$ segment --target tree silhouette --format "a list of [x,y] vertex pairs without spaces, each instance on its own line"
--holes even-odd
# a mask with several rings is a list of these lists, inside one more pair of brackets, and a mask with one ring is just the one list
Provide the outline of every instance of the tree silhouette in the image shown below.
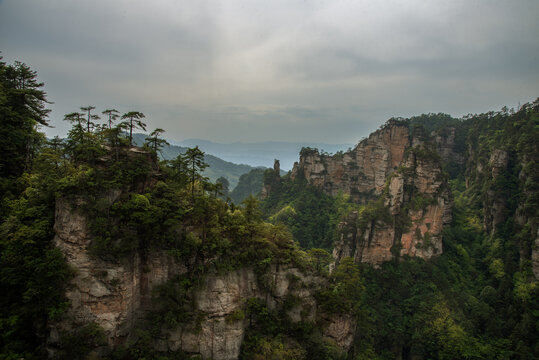
[[184,155],[184,159],[188,166],[188,172],[191,182],[192,192],[192,196],[194,200],[194,196],[195,180],[204,180],[202,173],[208,165],[204,160],[204,152],[202,151],[197,146],[193,148],[189,148]]
[[82,126],[82,119],[83,113],[73,112],[65,115],[64,116],[64,120],[67,121],[74,123],[76,122],[78,125]]
[[119,111],[115,109],[107,109],[101,113],[105,115],[108,117],[108,128],[111,129],[112,125],[112,123],[118,119],[119,115]]
[[[47,116],[50,111],[44,107],[48,102],[46,98],[46,93],[40,89],[44,84],[37,81],[37,73],[23,63],[17,61],[12,65],[6,65],[0,58],[0,148],[2,152],[0,159],[0,172],[5,176],[14,178],[21,175],[23,171],[27,169],[39,146],[44,139],[37,129],[40,125],[48,126]],[[0,199],[5,188],[7,184],[0,184]]]
[[162,147],[166,145],[171,145],[164,139],[160,138],[160,135],[166,131],[160,128],[158,128],[151,132],[149,137],[146,137],[145,142],[146,140],[146,145],[151,149],[157,154],[158,150],[160,152]]
[[127,120],[123,122],[129,130],[129,144],[131,147],[132,143],[132,137],[133,129],[139,128],[145,131],[146,129],[146,124],[139,119],[145,118],[145,115],[143,113],[135,111],[131,111],[122,115],[122,119]]
[[64,120],[73,123],[73,127],[69,132],[68,138],[70,139],[69,143],[72,148],[75,144],[71,141],[74,140],[78,144],[83,143],[84,131],[82,124],[83,118],[82,118],[84,114],[76,112],[72,112],[64,116]]
[[91,129],[91,127],[95,125],[96,124],[92,121],[98,120],[101,118],[97,115],[93,115],[92,116],[91,111],[95,109],[95,106],[92,106],[90,105],[85,107],[80,107],[80,108],[82,111],[87,112],[87,132],[90,133]]

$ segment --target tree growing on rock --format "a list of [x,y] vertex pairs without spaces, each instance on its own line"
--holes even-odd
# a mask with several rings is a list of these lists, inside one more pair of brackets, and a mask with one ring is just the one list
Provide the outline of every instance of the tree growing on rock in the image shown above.
[[129,130],[129,145],[132,146],[132,139],[133,129],[140,129],[146,131],[146,125],[141,119],[146,117],[142,112],[132,111],[123,114],[121,118],[126,121],[122,122]]
[[101,118],[99,116],[94,114],[92,116],[91,111],[95,109],[95,106],[90,105],[85,107],[80,107],[81,111],[83,111],[87,113],[87,131],[89,134],[91,130],[95,125],[94,121],[98,120]]
[[170,145],[165,139],[161,138],[160,139],[160,135],[164,133],[166,131],[160,128],[156,128],[155,130],[150,133],[150,136],[145,138],[146,143],[145,144],[157,154],[166,145]]
[[188,170],[188,174],[190,179],[192,191],[192,197],[194,200],[195,186],[195,182],[198,180],[207,180],[203,177],[202,172],[209,166],[204,160],[204,152],[199,149],[197,145],[193,148],[188,148],[183,157],[187,165]]
[[115,109],[107,109],[103,111],[102,114],[106,115],[108,119],[108,128],[111,129],[112,127],[113,122],[117,120],[119,117],[119,111]]

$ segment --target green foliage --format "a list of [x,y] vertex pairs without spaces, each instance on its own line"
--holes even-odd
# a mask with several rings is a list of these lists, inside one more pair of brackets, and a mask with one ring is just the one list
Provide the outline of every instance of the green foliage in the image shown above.
[[90,353],[101,347],[107,346],[107,343],[104,331],[101,327],[94,323],[90,323],[83,326],[70,333],[63,334],[58,345],[58,352],[54,359],[65,360],[72,359],[76,360],[81,359],[87,359]]
[[65,285],[72,275],[61,254],[52,244],[56,181],[64,166],[65,161],[60,155],[61,144],[57,139],[45,145],[43,134],[37,132],[38,125],[47,125],[45,103],[45,94],[40,88],[44,85],[36,82],[36,73],[18,61],[12,66],[0,62],[0,134],[3,153],[0,163],[0,192],[2,197],[0,207],[0,286],[2,293],[0,300],[0,358],[31,358],[35,356],[45,357],[44,341],[47,331],[47,323],[60,317],[68,305],[64,297]]
[[300,157],[302,157],[304,158],[309,156],[318,155],[319,153],[318,149],[314,148],[306,147],[302,147],[302,148],[300,151]]
[[427,195],[417,193],[410,200],[410,209],[415,210],[413,211],[425,210],[428,206],[437,204],[437,200],[436,197],[434,197]]
[[34,197],[38,192],[32,192],[34,196],[25,197],[12,203],[13,212],[0,227],[1,238],[0,245],[1,260],[0,273],[0,282],[3,294],[1,302],[0,323],[2,332],[1,345],[2,352],[22,355],[38,350],[41,345],[41,340],[45,335],[47,321],[58,318],[66,308],[64,297],[65,283],[71,276],[71,271],[66,265],[60,251],[52,247],[53,208],[49,207],[39,198]]
[[[204,154],[204,160],[209,166],[204,170],[203,175],[209,178],[211,182],[216,182],[218,178],[225,177],[230,183],[230,189],[234,188],[238,183],[240,177],[254,169],[253,167],[243,164],[237,164],[226,161],[210,154]],[[184,154],[188,148],[174,145],[165,145],[158,154],[160,159],[170,161],[177,158],[179,154]],[[133,143],[139,146],[143,145],[147,136],[147,135],[136,133],[133,136]],[[261,186],[256,188],[256,192],[252,195],[257,195],[261,188]],[[235,199],[237,204],[241,203],[241,200]]]
[[[539,216],[538,102],[525,105],[515,113],[504,111],[473,116],[461,121],[442,114],[430,114],[408,119],[390,119],[386,125],[414,126],[411,132],[426,139],[433,130],[441,137],[454,135],[458,153],[469,147],[465,187],[462,168],[452,173],[451,188],[455,201],[452,225],[443,232],[443,254],[429,261],[405,258],[383,264],[378,270],[345,257],[331,274],[327,273],[337,223],[356,210],[358,230],[394,222],[398,231],[404,231],[412,222],[407,216],[391,217],[382,197],[360,206],[341,194],[334,198],[306,184],[300,172],[295,179],[259,169],[243,177],[244,191],[238,186],[236,205],[217,198],[227,181],[211,184],[205,176],[208,157],[196,147],[166,163],[158,164],[155,154],[164,143],[157,128],[149,137],[147,149],[131,147],[133,129],[146,126],[140,121],[145,115],[135,112],[123,114],[126,122],[114,125],[119,113],[113,109],[104,111],[107,123],[99,125],[92,105],[64,117],[73,124],[67,139],[45,141],[37,126],[46,124],[46,99],[34,72],[21,62],[10,66],[0,62],[0,140],[5,153],[0,161],[2,201],[0,211],[0,358],[44,358],[48,324],[61,319],[69,305],[64,296],[69,279],[73,276],[60,251],[53,246],[55,200],[76,202],[90,220],[92,255],[114,263],[137,253],[143,265],[153,250],[165,251],[188,269],[186,273],[154,288],[153,309],[124,348],[118,348],[110,357],[117,359],[146,358],[186,358],[186,353],[157,353],[153,347],[163,331],[185,326],[197,331],[204,315],[196,311],[195,293],[207,274],[224,274],[246,266],[255,269],[260,287],[272,292],[267,270],[281,264],[326,276],[328,284],[316,295],[323,312],[355,317],[359,330],[349,355],[321,335],[318,323],[292,323],[285,311],[298,306],[301,298],[291,295],[285,298],[282,311],[271,310],[260,299],[249,299],[244,307],[227,316],[227,321],[249,323],[240,358],[319,359],[408,359],[416,357],[438,359],[533,359],[539,357],[537,338],[539,287],[533,273],[530,254]],[[93,323],[64,334],[57,345],[59,358],[73,359],[99,356],[106,346],[103,330]],[[493,229],[483,231],[484,216],[500,198],[503,202],[504,219]],[[407,209],[422,210],[436,199],[407,189]],[[261,205],[254,196],[245,196],[263,181],[273,189]],[[439,160],[431,144],[412,149],[417,159]],[[493,177],[491,156],[501,149],[507,153],[507,167],[498,169]],[[320,154],[317,149],[303,148],[302,156]],[[288,280],[294,285],[298,280],[291,275]]]
[[142,113],[137,111],[131,111],[122,115],[121,119],[125,121],[121,124],[124,128],[129,129],[129,145],[133,145],[133,129],[139,129],[146,130],[146,124],[140,120],[146,116]]
[[439,163],[441,160],[440,156],[436,150],[429,146],[417,146],[412,149],[413,154],[414,154],[416,159],[421,161]]
[[414,116],[408,119],[411,126],[416,127],[420,127],[424,128],[425,133],[429,134],[433,132],[442,132],[445,136],[448,127],[455,127],[460,125],[462,121],[461,119],[452,118],[450,115],[442,113],[430,113],[426,114],[422,114],[418,116]]
[[151,149],[152,149],[155,154],[159,152],[161,152],[162,148],[166,145],[171,145],[164,139],[160,138],[161,135],[165,132],[164,130],[160,128],[156,128],[155,130],[150,133],[150,136],[146,138],[146,142],[145,145]]
[[317,298],[320,302],[320,306],[326,311],[331,313],[355,315],[360,311],[362,298],[364,290],[364,284],[358,267],[350,256],[342,259],[330,277],[330,285],[327,289],[323,290],[318,294]]
[[229,195],[229,188],[230,184],[228,180],[224,177],[219,177],[216,181],[216,185],[218,185],[218,190],[220,193],[223,199],[226,199]]
[[230,323],[240,321],[244,319],[245,319],[245,313],[242,309],[238,309],[236,310],[227,316],[225,320]]
[[329,265],[333,258],[331,254],[327,251],[323,249],[317,248],[312,248],[307,252],[310,257],[316,271],[320,273],[326,274],[329,269]]
[[38,82],[36,73],[23,63],[17,61],[12,65],[6,65],[0,58],[0,148],[2,152],[0,159],[0,171],[2,175],[0,181],[0,201],[18,197],[22,189],[17,184],[16,179],[29,169],[36,154],[44,140],[44,135],[38,132],[39,126],[48,124],[47,117],[49,110],[45,107],[47,103],[46,94],[42,89],[43,83]]
[[[349,199],[342,197],[336,199],[326,194],[321,190],[308,185],[300,177],[292,181],[289,176],[285,176],[278,182],[273,182],[269,197],[262,202],[262,208],[266,217],[273,223],[281,223],[285,224],[301,247],[307,249],[315,247],[331,249],[336,233],[336,225],[340,219],[340,215],[349,203]],[[272,175],[274,170],[268,170]]]
[[264,169],[260,168],[256,168],[240,176],[239,181],[235,188],[234,188],[230,194],[231,199],[238,204],[242,202],[245,198],[251,195],[256,197],[260,194],[263,184]]
[[340,349],[328,339],[322,337],[318,329],[311,324],[305,323],[290,323],[285,315],[269,309],[263,301],[255,298],[247,299],[247,306],[246,315],[249,325],[240,353],[240,359],[315,359],[343,360],[347,358],[346,353]]
[[193,280],[188,277],[184,277],[176,276],[162,285],[158,285],[153,291],[153,298],[154,310],[151,316],[152,327],[158,329],[162,327],[174,329],[181,324],[191,323],[195,320],[197,316],[194,305],[193,290],[195,284]]

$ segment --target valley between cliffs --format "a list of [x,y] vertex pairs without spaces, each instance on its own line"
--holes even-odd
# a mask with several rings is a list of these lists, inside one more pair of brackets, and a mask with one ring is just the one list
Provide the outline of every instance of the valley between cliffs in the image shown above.
[[[149,171],[137,174],[124,186],[93,187],[87,193],[78,189],[56,198],[54,225],[54,243],[74,272],[64,294],[69,305],[61,318],[48,323],[47,349],[50,357],[65,358],[73,338],[90,332],[87,356],[127,359],[157,356],[224,360],[256,358],[255,354],[277,358],[301,359],[316,354],[330,359],[366,358],[382,352],[384,359],[425,359],[432,355],[430,341],[450,353],[441,340],[449,335],[469,349],[479,357],[499,351],[498,345],[487,342],[480,347],[481,336],[463,325],[458,315],[452,315],[447,285],[457,265],[469,268],[468,277],[476,271],[469,254],[478,242],[487,247],[485,261],[487,270],[498,282],[505,277],[510,263],[517,267],[515,294],[523,304],[529,304],[536,289],[537,266],[537,218],[529,202],[535,194],[531,179],[537,176],[532,158],[468,138],[463,142],[463,134],[472,132],[467,123],[456,120],[435,129],[426,129],[416,120],[392,119],[352,149],[332,155],[305,147],[291,173],[281,176],[278,162],[263,174],[262,211],[257,199],[249,196],[241,206],[219,199],[218,192],[196,171],[191,172],[179,162],[163,168],[144,150],[123,150],[128,160],[142,163]],[[301,249],[295,234],[301,234],[303,223],[333,240],[324,250],[314,230],[307,235],[312,244]],[[95,181],[109,181],[110,154],[97,159]],[[519,234],[512,241],[517,266],[500,250],[511,226]],[[479,293],[466,299],[494,308],[489,297],[495,291],[493,285],[484,285]],[[510,183],[528,196],[512,197],[504,186]],[[424,332],[422,340],[409,337],[414,331]],[[441,321],[449,327],[432,329]],[[409,291],[421,294],[415,299]],[[410,315],[406,306],[416,309]],[[330,211],[325,218],[317,214]]]

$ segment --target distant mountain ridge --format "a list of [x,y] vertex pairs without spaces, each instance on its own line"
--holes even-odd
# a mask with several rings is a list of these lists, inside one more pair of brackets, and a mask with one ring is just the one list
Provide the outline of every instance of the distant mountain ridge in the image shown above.
[[297,155],[303,147],[317,148],[326,152],[333,153],[340,151],[344,151],[355,145],[349,144],[302,143],[296,143],[271,141],[252,143],[241,142],[227,143],[218,143],[206,140],[198,139],[188,139],[181,141],[169,141],[179,146],[192,147],[198,145],[200,149],[207,153],[216,154],[221,158],[233,163],[246,164],[255,167],[272,167],[275,159],[280,159],[281,169],[288,171],[292,169],[294,162],[297,161]]
[[[201,147],[201,148],[205,153],[205,160],[209,167],[204,171],[204,175],[208,177],[214,183],[220,176],[224,177],[229,181],[231,190],[235,188],[238,183],[240,176],[249,172],[256,168],[245,164],[238,164],[223,160],[221,158],[211,154],[206,151]],[[193,147],[197,145],[183,147],[183,146],[173,145],[170,139],[171,145],[164,147],[159,154],[162,159],[169,160],[176,158],[179,154],[184,153],[188,147]],[[148,135],[137,133],[133,135],[133,140],[135,144],[140,145],[144,144],[145,140]]]

